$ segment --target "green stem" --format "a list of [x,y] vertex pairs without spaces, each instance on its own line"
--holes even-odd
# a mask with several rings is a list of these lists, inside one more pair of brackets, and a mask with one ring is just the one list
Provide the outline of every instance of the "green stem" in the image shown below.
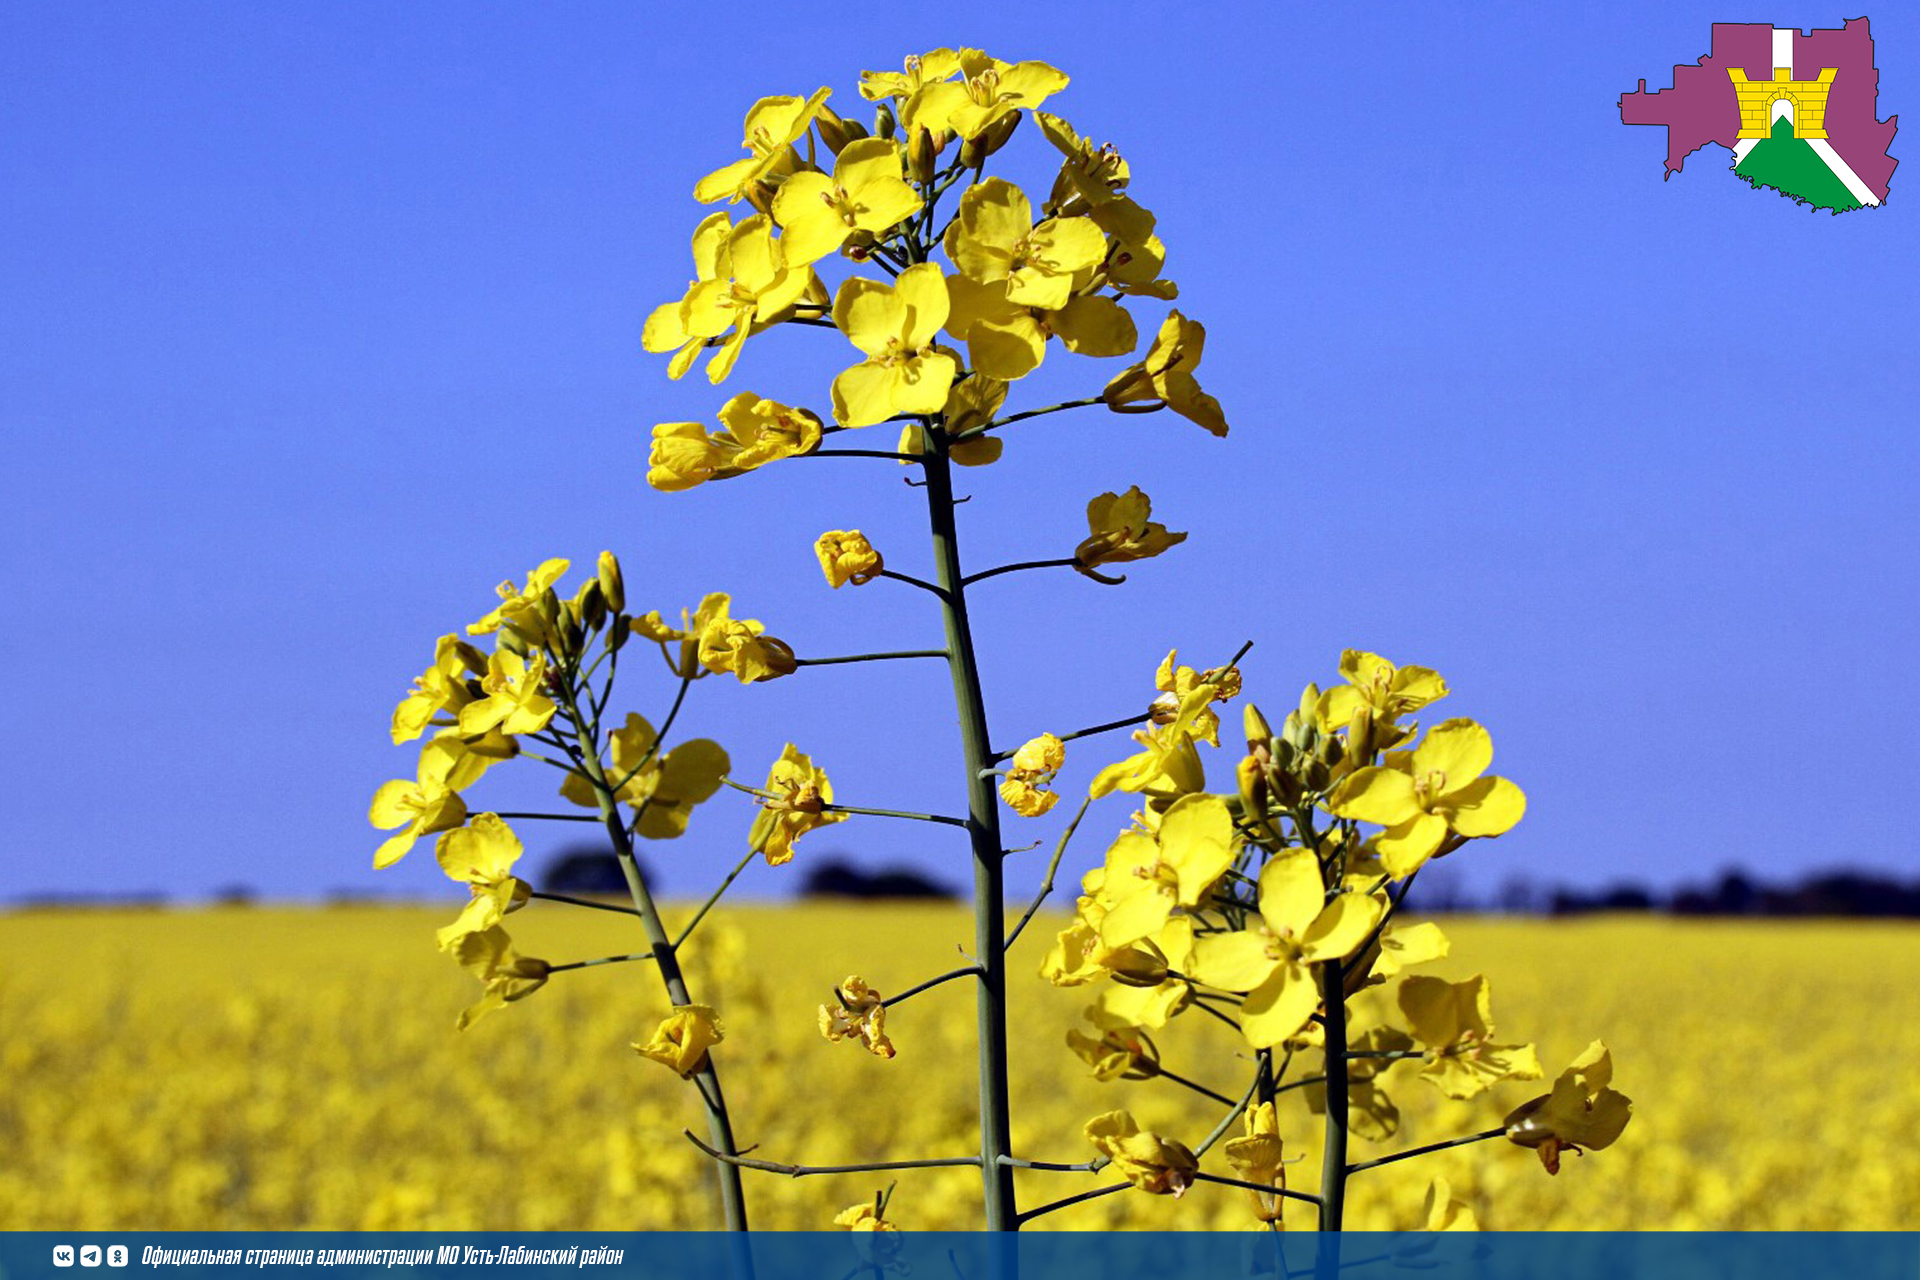
[[1017,1216],[1016,1227],[1038,1218],[1083,1202],[1128,1190],[1132,1183],[1122,1182],[1071,1195],[1042,1205]]
[[922,658],[949,658],[947,650],[911,650],[870,653],[824,658],[795,658],[796,667],[835,665],[859,662]]
[[[632,836],[620,814],[614,790],[610,787],[595,743],[579,720],[572,690],[563,690],[564,699],[576,724],[577,742],[582,769],[593,786],[603,824],[617,858],[670,1000],[676,1006],[693,1004],[672,942],[635,856]],[[737,1149],[717,1070],[709,1054],[706,1064],[694,1075],[706,1110],[710,1135],[719,1151],[731,1154]],[[738,1168],[723,1162],[716,1164],[724,1215],[729,1231],[748,1230],[744,1192]]]
[[[1148,711],[1124,718],[1061,735],[1059,739],[1062,743],[1147,722],[1152,716],[1152,712]],[[997,752],[994,757],[995,762],[1010,759],[1014,752]]]
[[1346,1173],[1350,1174],[1453,1147],[1475,1143],[1505,1136],[1508,1130],[1503,1126],[1474,1134],[1437,1142],[1348,1166]]
[[979,1117],[986,1229],[1005,1232],[1019,1228],[1012,1169],[1000,1160],[1010,1154],[1010,1101],[1006,1023],[1006,973],[1003,847],[997,795],[991,780],[983,775],[992,763],[983,697],[967,609],[960,561],[948,445],[943,433],[929,424],[923,470],[935,562],[953,686],[961,733],[969,807],[968,827],[975,867],[975,953],[980,965],[976,1014],[978,1033]]
[[529,896],[534,899],[551,901],[593,909],[629,915],[639,915],[638,911],[630,906],[624,906],[540,891],[532,891]]
[[1014,572],[1033,569],[1074,566],[1078,564],[1077,558],[1068,558],[1012,563],[972,575],[962,580],[962,585],[971,585],[998,576]]
[[1060,837],[1042,883],[1035,896],[1013,929],[1006,937],[1004,948],[1009,950],[1052,891],[1058,869],[1066,848],[1093,801],[1090,797],[1083,801],[1080,808]]
[[550,965],[548,972],[553,973],[607,964],[631,962],[647,962],[657,959],[652,952],[610,956],[596,959]]
[[1209,1099],[1232,1107],[1236,1105],[1233,1099],[1168,1070],[1163,1067],[1156,1067],[1154,1076],[1182,1086]]
[[1319,1221],[1322,1232],[1342,1231],[1346,1179],[1348,1174],[1349,1102],[1348,1067],[1344,1051],[1348,1038],[1343,973],[1339,960],[1324,964],[1323,981],[1326,1008],[1324,1028],[1326,1071],[1326,1095]]
[[1063,402],[1037,409],[1016,413],[967,430],[953,437],[951,443],[958,444],[985,434],[1000,427],[1035,417],[1080,407],[1088,407],[1104,403],[1104,398],[1096,396],[1082,399]]
[[691,1143],[711,1158],[730,1168],[744,1168],[785,1174],[793,1178],[829,1174],[860,1173],[876,1171],[977,1165],[978,1158],[974,1156],[878,1162],[841,1165],[808,1165],[786,1164],[749,1158],[732,1152],[718,1150],[701,1141],[690,1132],[682,1131]]
[[684,945],[695,929],[752,860],[759,855],[758,850],[749,850],[704,902],[674,940],[673,945],[676,950]]
[[558,814],[539,812],[496,812],[495,816],[503,819],[526,820],[545,820],[575,822],[600,822],[598,816],[581,814]]
[[920,983],[880,1002],[882,1007],[890,1007],[906,1000],[911,997],[950,981],[965,977],[979,975],[980,965],[968,965],[950,971]]

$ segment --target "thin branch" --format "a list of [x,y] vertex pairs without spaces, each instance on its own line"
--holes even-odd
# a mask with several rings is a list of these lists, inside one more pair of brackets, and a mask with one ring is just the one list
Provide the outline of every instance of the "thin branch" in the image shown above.
[[947,594],[943,588],[913,576],[886,569],[882,569],[878,576],[911,585],[944,598]]
[[542,820],[601,823],[599,816],[574,814],[558,814],[538,812],[496,812],[495,816],[503,819],[526,820]]
[[817,1175],[872,1172],[876,1171],[940,1167],[979,1166],[981,1161],[979,1156],[893,1161],[843,1165],[809,1165],[783,1164],[723,1153],[703,1142],[689,1131],[683,1130],[684,1136],[695,1146],[712,1159],[744,1168],[784,1174],[796,1178]]
[[1225,1105],[1234,1106],[1234,1100],[1164,1068],[1156,1066],[1154,1077],[1165,1079]]
[[[1147,722],[1152,718],[1152,711],[1146,711],[1133,716],[1079,730],[1063,735],[1059,735],[1059,739],[1062,743]],[[996,762],[1012,758],[1013,751],[997,753],[993,758]]]
[[1191,1176],[1197,1181],[1238,1188],[1319,1205],[1322,1199],[1316,1195],[1275,1187],[1271,1185],[1201,1172],[1196,1172]]
[[1092,397],[1064,402],[1041,408],[1013,414],[964,431],[952,437],[950,443],[958,444],[1004,426],[1035,417],[1080,407],[1088,407],[1105,403],[1103,397]]
[[891,997],[881,1001],[881,1007],[890,1007],[925,991],[956,979],[971,976],[978,976],[982,969],[976,964],[971,964],[932,978]]
[[595,901],[558,894],[534,891],[529,896],[534,899],[545,900],[599,910],[635,916],[642,914],[633,907]]
[[1001,1155],[998,1162],[1002,1165],[1014,1168],[1052,1172],[1097,1172],[1112,1162],[1104,1157],[1093,1161],[1078,1163],[1064,1163],[1029,1160],[1009,1155]]
[[683,675],[676,696],[664,721],[640,759],[621,779],[618,785],[611,788],[611,794],[617,797],[626,784],[654,759],[677,718],[694,677],[690,675]]
[[1069,1196],[1050,1202],[1016,1215],[1016,1222],[1023,1225],[1032,1220],[1074,1205],[1129,1189],[1130,1183],[1122,1182]]
[[654,961],[657,957],[651,952],[611,956],[595,959],[549,965],[548,973],[552,973],[614,963]]
[[827,803],[823,808],[823,812],[917,820],[966,828],[969,824],[967,819],[943,815],[848,806]]
[[796,667],[835,665],[867,661],[881,661],[920,658],[934,658],[947,659],[949,655],[946,649],[891,651],[823,658],[795,658]]
[[760,855],[758,850],[749,850],[705,901],[675,939],[673,945],[676,950],[685,942],[705,916],[755,857]]
[[1507,1129],[1503,1126],[1478,1133],[1430,1144],[1347,1166],[1347,1172],[1350,1174],[1449,1148],[1506,1136]]
[[1196,1157],[1202,1156],[1226,1133],[1233,1123],[1250,1105],[1261,1083],[1261,1076],[1257,1074],[1250,1084],[1244,1097],[1225,1114],[1199,1146],[1194,1149]]
[[1427,1057],[1429,1050],[1412,1050],[1348,1051],[1343,1056],[1349,1060],[1368,1059],[1394,1060]]
[[1068,843],[1093,802],[1090,797],[1083,801],[1078,812],[1060,837],[1042,883],[1036,895],[1005,940],[1002,950],[1009,950],[1052,891],[1056,874]]
[[835,457],[873,458],[891,460],[904,463],[919,463],[924,460],[919,456],[891,451],[856,449],[816,449],[810,452],[796,456],[808,458]]
[[1223,1012],[1214,1008],[1203,999],[1196,994],[1194,1000],[1194,1007],[1210,1015],[1232,1027],[1237,1031],[1241,1030],[1241,1024],[1235,1019]]
[[1004,574],[1025,570],[1056,567],[1077,566],[1080,562],[1075,558],[1070,558],[1021,562],[1001,566],[965,577],[960,583],[963,587]]

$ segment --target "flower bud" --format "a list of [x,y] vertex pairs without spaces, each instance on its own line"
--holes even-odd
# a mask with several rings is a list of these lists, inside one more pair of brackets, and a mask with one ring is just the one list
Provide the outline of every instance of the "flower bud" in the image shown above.
[[828,150],[837,156],[850,139],[847,134],[845,121],[830,107],[823,103],[815,110],[814,123],[821,140]]
[[623,647],[632,633],[630,624],[632,620],[623,614],[616,614],[603,639],[604,647],[613,652],[617,652]]
[[597,578],[588,580],[571,603],[571,614],[578,619],[581,627],[587,632],[597,631],[604,622],[607,614],[604,596]]
[[1266,811],[1267,787],[1266,778],[1258,760],[1250,755],[1241,760],[1236,769],[1236,779],[1245,819],[1249,822],[1263,824]]
[[1347,742],[1348,750],[1355,759],[1370,761],[1373,755],[1373,737],[1374,719],[1371,708],[1363,704],[1356,709],[1349,722]]
[[1000,117],[978,136],[967,140],[961,150],[963,167],[978,168],[989,157],[1003,147],[1017,129],[1024,113],[1017,111],[1012,111]]
[[909,177],[923,185],[932,182],[936,169],[936,149],[931,132],[924,126],[915,126],[908,145],[907,156]]
[[875,116],[874,134],[882,138],[891,139],[896,136],[897,122],[889,103],[883,101],[877,104]]
[[748,203],[759,213],[772,216],[772,200],[777,188],[763,179],[757,179],[747,185],[743,194]]
[[1269,744],[1273,736],[1272,729],[1256,705],[1248,703],[1243,710],[1243,720],[1249,751],[1255,751]]
[[529,645],[519,632],[509,624],[503,624],[498,634],[498,645],[502,649],[524,659],[529,656]]
[[599,556],[597,568],[598,582],[607,608],[615,613],[623,612],[625,602],[623,578],[619,562],[611,551],[603,551]]

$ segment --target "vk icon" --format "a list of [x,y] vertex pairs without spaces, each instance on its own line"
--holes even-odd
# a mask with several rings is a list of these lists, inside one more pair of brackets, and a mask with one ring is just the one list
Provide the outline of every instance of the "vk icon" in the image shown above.
[[126,1267],[129,1262],[128,1248],[123,1245],[112,1245],[107,1248],[106,1262],[111,1267]]
[[73,1267],[75,1259],[73,1246],[69,1245],[56,1245],[53,1249],[53,1265],[57,1267]]
[[100,1267],[102,1260],[102,1252],[100,1247],[96,1245],[81,1246],[79,1260],[82,1267]]

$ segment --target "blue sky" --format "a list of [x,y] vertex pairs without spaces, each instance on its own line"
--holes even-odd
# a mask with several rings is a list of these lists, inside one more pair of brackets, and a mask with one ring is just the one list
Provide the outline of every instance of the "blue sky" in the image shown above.
[[[1456,860],[1480,890],[1516,874],[1586,886],[1628,875],[1664,885],[1738,863],[1769,875],[1842,862],[1910,873],[1917,748],[1902,693],[1917,644],[1914,249],[1904,169],[1885,207],[1834,218],[1746,188],[1712,147],[1663,184],[1664,130],[1621,125],[1617,96],[1705,53],[1713,20],[1837,26],[1843,14],[1653,5],[1315,8],[984,4],[866,24],[846,9],[611,5],[9,5],[0,22],[0,417],[9,474],[0,543],[15,619],[3,638],[11,730],[0,830],[9,893],[164,890],[192,896],[238,881],[272,895],[447,892],[426,850],[376,878],[367,796],[413,761],[386,741],[386,716],[441,635],[487,609],[493,583],[551,556],[620,552],[636,604],[674,612],[719,588],[807,655],[938,643],[931,602],[896,583],[829,592],[810,551],[821,529],[862,527],[902,571],[925,569],[924,510],[890,463],[815,460],[672,496],[643,485],[650,424],[702,417],[745,388],[818,407],[853,350],[825,330],[757,337],[725,387],[670,381],[638,344],[644,314],[685,287],[694,179],[737,155],[740,116],[756,97],[828,86],[851,113],[858,73],[941,43],[1054,62],[1074,78],[1052,107],[1128,156],[1137,198],[1157,213],[1184,311],[1209,326],[1202,378],[1234,423],[1224,442],[1179,418],[1080,411],[1014,427],[1002,464],[964,475],[967,567],[1070,552],[1093,494],[1139,483],[1188,542],[1110,590],[1057,571],[986,583],[975,605],[993,731],[1002,744],[1111,719],[1138,706],[1167,647],[1207,666],[1255,639],[1245,670],[1254,700],[1281,709],[1352,645],[1440,668],[1532,801],[1521,828]],[[845,803],[954,812],[962,804],[949,689],[938,663],[818,670],[757,688],[702,681],[681,724],[721,740],[753,780],[791,739],[827,766]],[[868,819],[803,843],[967,879],[959,833]],[[737,795],[703,809],[687,839],[652,851],[671,891],[695,893],[733,860],[752,812]],[[1882,114],[1915,111],[1920,27],[1903,8],[1874,17]],[[1017,404],[1089,394],[1121,365],[1054,355]],[[544,807],[548,771],[524,763],[489,777],[475,807]],[[1112,737],[1074,745],[1069,789],[1127,745]],[[672,689],[638,663],[624,702],[657,715]],[[1045,145],[1029,128],[1011,146],[1015,177],[1042,173]],[[1115,804],[1072,862],[1089,862],[1125,816]],[[760,867],[747,887],[777,894],[793,877]]]

